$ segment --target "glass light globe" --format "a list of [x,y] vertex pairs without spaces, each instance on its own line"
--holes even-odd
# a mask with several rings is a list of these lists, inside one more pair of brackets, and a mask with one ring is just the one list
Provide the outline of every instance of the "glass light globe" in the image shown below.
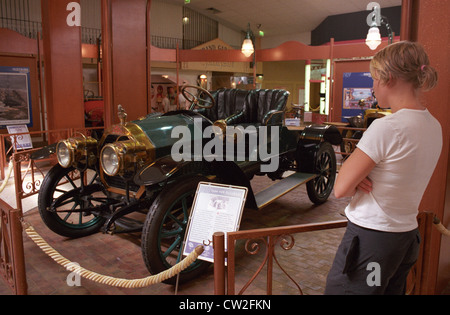
[[378,27],[374,26],[370,28],[366,38],[366,44],[371,50],[375,50],[381,43],[381,36]]
[[247,57],[251,56],[254,52],[254,48],[251,39],[246,38],[243,43],[241,50],[242,53]]

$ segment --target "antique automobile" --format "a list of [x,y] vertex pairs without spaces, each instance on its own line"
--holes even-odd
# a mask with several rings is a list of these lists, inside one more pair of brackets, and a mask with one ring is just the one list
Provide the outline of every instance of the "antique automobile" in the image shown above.
[[[189,110],[181,110],[160,114],[150,114],[139,120],[127,122],[125,110],[119,105],[120,123],[105,131],[100,140],[81,134],[59,142],[55,150],[59,163],[48,172],[41,186],[38,201],[39,212],[46,225],[55,232],[66,237],[77,238],[101,231],[109,234],[141,232],[141,244],[144,261],[151,274],[156,274],[169,268],[182,259],[182,247],[191,205],[200,181],[210,181],[248,187],[245,209],[260,209],[305,182],[309,199],[315,204],[325,203],[333,188],[336,172],[336,159],[332,145],[339,145],[342,139],[338,130],[334,126],[314,125],[289,130],[283,123],[285,109],[289,93],[283,90],[251,90],[223,89],[212,92],[193,86],[187,86],[182,89],[183,96],[192,104]],[[186,281],[201,274],[209,264],[199,260],[181,273],[179,281]],[[277,182],[257,194],[252,191],[251,179],[255,176],[267,176]],[[225,145],[236,145],[236,150],[228,150]],[[226,156],[220,154],[221,148],[226,152]],[[169,279],[166,283],[174,283],[175,279]],[[205,137],[209,128],[209,137]]]
[[[375,120],[386,116],[392,114],[391,109],[383,108],[379,107],[376,100],[374,104],[371,108],[364,110],[362,114],[355,116],[345,118],[348,122],[350,129],[343,127],[342,130],[343,141],[342,141],[340,146],[341,150],[344,154],[343,159],[347,158],[349,154],[353,152],[356,147],[357,142],[362,136],[364,132],[371,124]],[[360,106],[363,107],[364,105],[364,100],[360,100]]]

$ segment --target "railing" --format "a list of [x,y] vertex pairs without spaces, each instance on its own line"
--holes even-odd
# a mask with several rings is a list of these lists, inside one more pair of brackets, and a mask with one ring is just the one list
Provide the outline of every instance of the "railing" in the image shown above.
[[[236,267],[236,244],[238,240],[246,240],[244,247],[246,254],[255,255],[261,251],[261,243],[266,248],[263,261],[256,271],[240,290],[237,294],[242,295],[262,271],[264,266],[267,265],[266,276],[267,281],[266,288],[266,294],[271,295],[273,290],[272,283],[273,277],[272,275],[275,262],[288,279],[294,283],[297,288],[300,295],[304,294],[297,281],[290,276],[281,265],[275,254],[276,247],[279,246],[284,250],[291,250],[294,246],[295,240],[292,234],[341,228],[347,226],[347,220],[312,224],[300,225],[232,232],[227,234],[227,250],[225,250],[225,236],[223,232],[218,232],[213,235],[214,255],[214,293],[217,295],[236,295],[235,283]],[[424,283],[427,275],[426,272],[429,268],[430,263],[428,258],[431,247],[431,235],[434,223],[433,220],[434,214],[430,212],[420,212],[417,217],[420,233],[422,240],[418,260],[411,270],[407,280],[406,294],[411,295],[420,295],[426,293],[426,289]]]
[[[14,166],[15,193],[16,195],[16,207],[22,212],[22,200],[38,193],[44,177],[46,173],[45,166],[47,165],[42,165],[42,162],[46,162],[51,165],[56,163],[56,156],[50,153],[48,157],[37,160],[33,160],[31,157],[32,154],[41,149],[42,148],[37,148],[13,153],[11,159]],[[80,132],[88,135],[95,130],[102,130],[101,126],[94,128],[74,128],[63,130],[37,132],[28,134],[44,133],[49,135],[50,140],[49,142],[54,143],[58,140],[67,138],[75,135]],[[20,133],[15,135],[4,135],[1,137],[10,136],[20,137]]]
[[47,145],[55,143],[62,139],[68,138],[79,132],[84,132],[89,134],[96,130],[102,130],[102,127],[96,127],[92,128],[75,128],[34,132],[11,134],[4,134],[0,135],[0,178],[1,180],[5,179],[5,169],[8,164],[8,160],[12,157],[12,153],[21,151],[24,152],[33,152],[28,150],[24,150],[20,145],[25,135],[30,136],[31,140],[35,143],[37,148],[43,147]]
[[427,294],[427,289],[423,283],[424,283],[427,276],[427,271],[430,267],[430,260],[426,257],[429,257],[431,248],[431,243],[433,224],[434,226],[433,220],[435,216],[432,212],[420,212],[417,217],[421,239],[420,250],[418,259],[416,263],[412,268],[409,274],[406,292],[407,295],[420,295]]
[[[30,157],[31,154],[39,150],[39,148],[13,154],[12,159],[14,174],[15,187],[16,207],[22,213],[23,211],[22,200],[38,193],[41,185],[47,171],[37,162]],[[55,164],[56,162],[56,158],[53,154],[40,162],[45,161]],[[25,167],[21,166],[24,162]]]
[[0,275],[4,280],[14,294],[19,295],[25,295],[27,292],[27,287],[24,256],[24,250],[22,236],[22,229],[20,220],[22,216],[21,210],[13,209],[7,203],[0,199]]
[[[289,250],[293,248],[295,241],[292,235],[299,233],[341,228],[345,227],[348,224],[346,220],[321,223],[289,226],[283,227],[259,229],[233,232],[227,234],[227,252],[225,252],[224,233],[215,233],[213,238],[214,250],[214,263],[215,295],[221,295],[225,294],[225,281],[227,284],[226,294],[231,295],[235,295],[235,273],[236,258],[235,253],[237,240],[246,240],[244,248],[247,254],[254,255],[260,252],[262,244],[266,248],[263,261],[255,272],[244,286],[239,290],[238,295],[242,295],[261,272],[266,265],[267,269],[267,277],[266,292],[269,296],[273,293],[272,276],[274,262],[290,280],[294,283],[300,294],[304,294],[295,280],[286,272],[279,262],[275,253],[275,248],[278,246],[285,250]],[[227,260],[227,272],[225,272],[225,257]],[[227,282],[225,279],[225,273],[227,273]]]
[[[336,154],[341,154],[345,160],[356,148],[356,146],[360,139],[362,135],[367,129],[368,128],[362,128],[338,126],[337,128],[341,133],[343,140],[340,152],[336,152]],[[355,137],[355,136],[358,132],[359,133],[360,137]]]
[[[38,193],[43,179],[45,175],[45,171],[39,163],[43,161],[56,161],[54,154],[45,159],[36,161],[31,158],[31,154],[41,149],[39,148],[11,153],[11,159],[14,169],[14,180],[17,209],[14,209],[1,198],[0,200],[0,275],[12,290],[13,294],[22,295],[27,294],[27,288],[24,257],[21,220],[23,213],[22,204],[22,200]],[[14,137],[12,143],[17,143],[21,136],[26,135],[37,135],[46,136],[54,141],[72,136],[79,132],[82,132],[88,135],[93,131],[103,129],[102,128],[75,128],[63,130],[35,132],[21,134],[5,135],[0,135],[1,146],[0,150],[1,154],[2,174],[4,178],[4,166],[6,163],[6,153],[4,149],[5,139],[9,137]],[[18,147],[13,145],[11,148],[17,151]]]

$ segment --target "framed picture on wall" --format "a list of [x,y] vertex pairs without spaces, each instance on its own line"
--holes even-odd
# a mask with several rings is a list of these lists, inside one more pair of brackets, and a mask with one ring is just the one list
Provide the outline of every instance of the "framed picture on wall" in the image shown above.
[[28,127],[32,127],[32,112],[30,80],[30,68],[0,66],[0,126],[17,125],[27,125]]
[[373,90],[372,88],[345,88],[343,93],[344,97],[343,104],[343,109],[357,109],[361,110],[370,109],[374,103]]
[[373,81],[370,72],[345,72],[343,77],[342,121],[346,123],[346,118],[363,114],[365,110],[371,108],[375,100],[373,93]]

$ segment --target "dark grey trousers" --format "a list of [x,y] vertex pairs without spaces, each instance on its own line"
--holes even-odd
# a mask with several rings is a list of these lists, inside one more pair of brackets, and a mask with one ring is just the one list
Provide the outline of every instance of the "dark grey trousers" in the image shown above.
[[417,260],[420,247],[420,235],[418,229],[412,231],[399,233],[385,232],[363,228],[348,221],[347,228],[328,276],[325,292],[326,295],[363,295],[386,294],[392,295],[405,293],[406,279],[410,270]]

